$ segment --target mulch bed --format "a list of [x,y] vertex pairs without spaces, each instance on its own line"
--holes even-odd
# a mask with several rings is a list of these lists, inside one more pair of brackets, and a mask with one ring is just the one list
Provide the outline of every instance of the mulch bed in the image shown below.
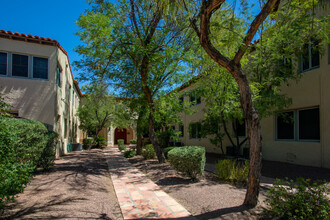
[[188,178],[181,175],[171,168],[169,163],[160,164],[155,160],[144,160],[140,155],[127,160],[144,173],[167,193],[177,200],[182,205],[192,214],[198,219],[258,219],[261,217],[262,209],[261,205],[264,205],[265,195],[265,191],[261,190],[259,201],[260,205],[253,209],[249,209],[242,205],[245,197],[246,189],[243,187],[238,187],[219,181],[213,173],[206,172],[199,182],[193,182]]

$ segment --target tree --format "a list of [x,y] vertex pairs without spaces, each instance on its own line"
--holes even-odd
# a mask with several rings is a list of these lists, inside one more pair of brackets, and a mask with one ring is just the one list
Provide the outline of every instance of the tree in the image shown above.
[[190,34],[184,29],[186,23],[183,15],[177,14],[177,21],[173,21],[165,19],[159,4],[145,0],[140,1],[130,0],[121,0],[117,4],[113,4],[107,1],[91,1],[93,8],[80,17],[77,23],[82,29],[77,33],[81,38],[84,44],[77,48],[77,52],[83,55],[83,59],[75,64],[83,70],[85,77],[90,80],[96,77],[100,76],[122,96],[132,98],[142,98],[146,100],[148,111],[149,137],[155,149],[159,163],[164,162],[164,157],[156,137],[154,116],[155,114],[155,101],[160,97],[191,76],[184,71],[185,64],[184,60],[189,58],[188,48],[191,40],[186,36]]
[[93,134],[95,135],[93,140],[89,147],[90,150],[92,144],[94,144],[100,131],[104,128],[108,128],[109,126],[114,125],[124,128],[128,126],[131,120],[130,115],[126,106],[118,98],[109,96],[105,89],[102,85],[94,83],[83,89],[89,93],[84,95],[82,101],[82,105],[78,109],[76,113],[80,120],[80,129],[81,129],[89,134]]
[[[169,12],[175,11],[171,5],[178,4],[184,9],[184,13],[190,15],[190,19],[191,25],[194,30],[201,45],[210,58],[217,64],[227,70],[235,81],[238,87],[240,96],[240,103],[246,123],[247,127],[250,146],[250,163],[249,180],[244,204],[248,206],[255,206],[258,200],[261,164],[261,137],[260,116],[253,100],[250,81],[249,78],[261,77],[268,77],[268,81],[266,80],[258,85],[264,88],[275,86],[282,82],[280,74],[274,71],[269,71],[274,69],[275,63],[266,64],[270,61],[264,59],[270,57],[272,60],[281,58],[292,59],[299,57],[302,52],[303,45],[312,38],[323,39],[327,39],[326,30],[327,20],[315,17],[313,13],[315,5],[317,1],[310,0],[300,1],[296,0],[288,1],[284,1],[280,7],[281,0],[258,1],[260,5],[253,6],[255,2],[240,1],[240,10],[236,6],[236,0],[232,4],[228,3],[224,0],[180,1],[175,1],[165,0],[163,3],[165,10]],[[215,35],[212,32],[214,15],[229,10],[232,14],[231,19],[226,16],[222,17],[223,25],[216,27],[228,32],[224,35]],[[214,45],[213,39],[217,39],[221,38],[229,44],[233,44],[236,48],[234,54],[226,54],[226,51],[219,48]],[[243,35],[236,34],[237,29],[235,15],[238,10],[244,19],[244,30]],[[251,62],[248,63],[252,68],[244,68],[244,57],[252,54]],[[252,12],[257,10],[259,11],[255,16]],[[255,73],[247,71],[259,69]],[[254,44],[251,44],[253,40],[259,38]],[[274,84],[271,79],[276,79]],[[267,90],[262,90],[262,92],[267,92]]]

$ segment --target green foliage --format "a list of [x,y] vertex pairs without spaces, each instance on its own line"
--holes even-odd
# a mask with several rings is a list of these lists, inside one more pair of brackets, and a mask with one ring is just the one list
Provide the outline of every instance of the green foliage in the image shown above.
[[225,159],[223,160],[219,160],[216,166],[217,173],[216,174],[219,179],[230,182],[236,184],[242,184],[246,185],[248,181],[249,166],[249,162],[247,161],[243,161],[245,162],[229,159]]
[[134,151],[125,151],[124,154],[125,159],[126,158],[130,158],[135,156],[136,155],[136,151],[132,150]]
[[169,151],[170,151],[175,148],[178,148],[174,146],[173,147],[169,147],[165,148],[163,152],[164,152],[164,155],[166,159],[168,159],[168,155]]
[[137,144],[137,140],[133,139],[130,141],[130,144]]
[[89,138],[84,138],[83,141],[83,149],[86,150],[88,149],[90,144],[91,144],[93,140]]
[[157,156],[156,155],[154,148],[152,144],[148,144],[147,146],[146,144],[142,152],[142,157],[143,155],[144,159],[153,159]]
[[330,189],[327,183],[317,182],[312,183],[309,179],[298,178],[295,182],[293,180],[289,181],[286,179],[285,181],[281,180],[277,180],[274,185],[268,192],[268,197],[266,201],[269,208],[265,211],[266,215],[267,215],[273,219],[306,219],[325,220],[330,218],[330,200],[328,196],[330,192]]
[[117,140],[118,144],[119,145],[124,145],[124,139],[119,139]]
[[54,161],[56,157],[56,146],[58,142],[58,135],[57,133],[49,130],[47,136],[48,140],[47,144],[42,153],[40,157],[37,165],[38,167],[42,167],[43,169],[48,171],[54,165]]
[[2,93],[0,93],[0,117],[9,114],[7,113],[10,107],[10,105],[5,102],[4,98]]
[[99,148],[103,146],[106,146],[107,144],[106,138],[101,136],[97,136],[95,140],[96,149],[97,148]]
[[203,175],[204,171],[205,163],[206,160],[205,155],[205,148],[198,146],[186,146],[184,147],[178,147],[173,149],[168,152],[168,158],[170,163],[174,168],[176,171],[180,172],[194,180],[196,180],[198,175]]
[[[13,200],[16,194],[23,192],[24,188],[29,182],[32,176],[32,171],[39,165],[47,170],[52,164],[54,152],[53,148],[55,144],[56,133],[48,132],[45,126],[39,122],[21,119],[17,119],[8,117],[0,117],[0,198],[0,208],[7,202]],[[42,156],[46,156],[46,158],[42,158]]]
[[126,149],[126,145],[122,144],[120,145],[118,145],[118,149],[121,151],[125,151]]

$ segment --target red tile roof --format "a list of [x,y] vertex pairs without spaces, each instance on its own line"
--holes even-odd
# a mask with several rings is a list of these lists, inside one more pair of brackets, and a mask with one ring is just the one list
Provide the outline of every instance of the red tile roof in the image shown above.
[[83,96],[83,94],[82,94],[78,83],[74,78],[72,74],[71,64],[70,63],[68,54],[66,50],[55,40],[49,39],[51,38],[47,38],[36,36],[38,35],[33,36],[30,34],[27,35],[23,33],[14,32],[16,33],[14,33],[10,31],[0,30],[0,37],[14,40],[18,40],[33,43],[37,43],[51,46],[55,46],[57,47],[67,56],[69,64],[70,70],[74,83],[74,84],[76,87],[80,96]]

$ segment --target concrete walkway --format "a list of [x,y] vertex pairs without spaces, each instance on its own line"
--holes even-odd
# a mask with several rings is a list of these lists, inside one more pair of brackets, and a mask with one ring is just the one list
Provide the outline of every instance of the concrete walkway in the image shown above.
[[155,183],[150,180],[142,173],[131,165],[122,155],[117,148],[108,148],[104,151],[107,161],[111,177],[124,219],[194,219],[188,211],[170,196],[159,188]]

